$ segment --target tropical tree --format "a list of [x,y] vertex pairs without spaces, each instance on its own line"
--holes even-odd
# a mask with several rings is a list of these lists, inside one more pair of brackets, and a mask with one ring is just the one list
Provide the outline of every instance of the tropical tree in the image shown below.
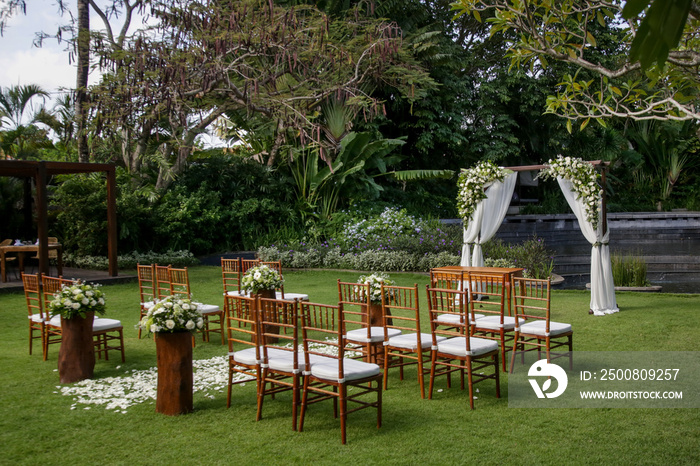
[[36,156],[39,149],[51,147],[52,143],[48,136],[48,130],[43,126],[39,126],[40,123],[45,123],[50,120],[50,116],[42,105],[36,106],[35,103],[38,99],[43,100],[50,95],[38,85],[19,85],[0,89],[0,150],[4,155],[19,159],[29,159]]
[[[581,126],[585,127],[592,118],[603,124],[606,117],[621,117],[642,120],[687,120],[700,118],[697,108],[700,79],[697,65],[700,61],[699,23],[700,11],[696,2],[687,0],[668,2],[655,1],[647,10],[643,8],[649,1],[632,1],[623,18],[623,2],[619,0],[564,0],[557,2],[546,0],[518,1],[494,0],[457,0],[455,7],[459,14],[470,14],[476,18],[486,20],[490,34],[502,34],[508,45],[508,55],[512,66],[522,66],[534,71],[548,66],[550,59],[565,62],[594,74],[568,73],[563,76],[555,94],[548,99],[546,111],[571,120],[583,119]],[[655,41],[647,39],[651,24],[681,26],[681,34],[676,34],[678,27],[665,28],[669,40],[656,44],[668,49],[667,61],[664,66],[662,49],[654,48]],[[596,30],[619,36],[619,49],[614,55],[601,58]],[[630,47],[636,45],[636,50],[648,50],[653,59],[644,58],[643,64],[638,60],[647,55],[629,54]],[[652,28],[657,33],[661,30]]]
[[399,29],[393,24],[367,18],[357,10],[342,20],[335,20],[308,6],[286,8],[258,0],[246,0],[238,2],[169,2],[153,12],[161,21],[150,33],[131,42],[119,53],[102,57],[106,63],[120,62],[92,92],[102,128],[113,136],[126,130],[134,136],[121,139],[130,149],[124,154],[126,167],[136,170],[153,140],[164,133],[159,130],[167,126],[168,136],[159,141],[161,167],[158,187],[164,187],[183,169],[194,151],[196,138],[221,116],[227,114],[245,115],[254,123],[262,119],[271,123],[272,141],[264,161],[269,166],[276,165],[281,147],[295,140],[303,145],[320,139],[320,107],[331,96],[344,99],[347,105],[368,117],[382,111],[381,102],[371,96],[367,90],[378,83],[393,86],[397,93],[419,100],[433,83],[404,48]]

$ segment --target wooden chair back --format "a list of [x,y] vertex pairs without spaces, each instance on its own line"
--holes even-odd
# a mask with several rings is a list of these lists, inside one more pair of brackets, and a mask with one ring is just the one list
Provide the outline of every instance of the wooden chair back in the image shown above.
[[260,265],[260,260],[258,259],[241,259],[241,272],[244,273],[249,269],[258,265]]
[[159,266],[158,264],[154,264],[154,269],[156,281],[156,291],[157,299],[162,299],[171,294],[170,275],[170,271],[169,273],[170,266]]
[[513,302],[515,309],[516,318],[520,317],[527,320],[540,320],[545,321],[545,331],[548,333],[550,329],[551,281],[547,279],[534,279],[519,277],[515,277],[514,282]]
[[225,294],[232,291],[240,293],[241,291],[242,263],[241,257],[234,259],[228,259],[222,258],[221,261],[223,285]]
[[370,294],[370,285],[357,283],[343,282],[339,278],[338,282],[338,304],[342,306],[343,310],[340,326],[344,333],[359,328],[366,328],[368,333],[368,338],[370,335],[369,316]]
[[137,273],[139,286],[140,298],[140,303],[154,302],[157,298],[156,287],[155,270],[154,265],[145,265],[137,264]]
[[261,339],[261,343],[263,347],[263,356],[262,360],[265,365],[269,359],[268,356],[268,349],[273,345],[275,350],[289,352],[290,360],[293,360],[294,369],[298,371],[298,358],[299,312],[299,305],[297,301],[291,301],[263,298],[259,298],[259,324]]
[[388,338],[388,330],[393,328],[399,330],[403,333],[421,333],[418,288],[417,284],[412,287],[394,286],[381,285],[383,314],[384,318],[385,342]]
[[241,346],[246,347],[253,347],[257,348],[256,358],[259,360],[259,347],[256,343],[258,340],[258,325],[259,321],[257,296],[250,297],[242,296],[226,296],[225,299],[229,302],[228,306],[230,310],[226,317],[228,337],[229,352],[240,350]]
[[59,292],[63,284],[70,285],[75,284],[75,280],[64,279],[60,277],[54,277],[43,275],[41,276],[42,283],[42,292],[44,300],[44,308],[47,309],[48,305],[54,298],[55,293]]
[[326,330],[332,333],[337,332],[339,324],[338,317],[339,317],[338,306],[330,306],[325,304],[321,304],[302,301],[300,315],[304,315],[309,320],[308,324],[309,328],[317,328]]
[[433,288],[449,289],[464,290],[465,284],[464,286],[465,280],[468,280],[469,274],[462,271],[438,271],[430,270],[430,287]]
[[506,302],[507,290],[502,275],[495,275],[470,274],[470,279],[467,283],[467,288],[464,290],[472,295],[468,298],[471,317],[476,313],[500,317],[500,324],[503,325],[504,318],[507,307]]
[[28,314],[30,317],[37,314],[41,316],[42,320],[46,318],[44,311],[43,301],[41,293],[39,275],[35,274],[27,274],[23,273],[21,274],[24,287],[24,292],[28,310]]
[[310,360],[316,357],[327,357],[341,360],[339,369],[342,378],[343,365],[342,360],[345,355],[345,349],[346,343],[342,325],[331,325],[332,322],[342,322],[343,304],[335,305],[301,302],[301,321],[302,337],[306,367],[310,367]]
[[170,295],[182,298],[191,298],[191,293],[188,272],[188,268],[177,268],[169,267],[170,289]]
[[[428,311],[430,320],[431,332],[435,346],[437,343],[437,336],[443,336],[447,338],[462,336],[469,334],[469,308],[467,303],[466,292],[454,289],[447,289],[431,288],[427,286]],[[448,325],[442,323],[437,319],[441,315],[446,315],[455,316]]]

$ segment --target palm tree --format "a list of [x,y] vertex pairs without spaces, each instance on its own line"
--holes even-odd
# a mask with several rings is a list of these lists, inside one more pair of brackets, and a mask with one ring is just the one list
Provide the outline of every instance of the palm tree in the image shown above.
[[33,106],[33,101],[38,98],[44,99],[50,95],[37,85],[19,85],[0,89],[0,141],[0,151],[5,157],[9,156],[18,159],[34,158],[40,148],[51,147],[52,143],[48,137],[48,131],[36,125],[36,124],[45,120],[47,113],[42,104],[38,109]]
[[33,99],[39,97],[43,100],[50,95],[38,85],[30,84],[32,85],[12,86],[0,89],[0,127],[4,126],[5,122],[9,123],[8,126],[13,129],[23,124],[24,117],[27,110],[33,111],[29,117],[29,124],[34,123],[39,111],[34,111],[32,104]]

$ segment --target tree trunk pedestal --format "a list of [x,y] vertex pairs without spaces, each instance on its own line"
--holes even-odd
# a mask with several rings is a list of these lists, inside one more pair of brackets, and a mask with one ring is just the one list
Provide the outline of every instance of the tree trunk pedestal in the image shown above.
[[193,380],[192,357],[192,334],[188,332],[178,332],[174,333],[156,333],[155,339],[156,343],[158,375],[157,386],[156,412],[171,416],[189,413],[193,411]]
[[61,383],[73,383],[81,380],[93,378],[95,361],[93,337],[93,328],[94,312],[87,312],[85,318],[77,317],[67,319],[61,318],[61,342],[58,359],[58,369]]

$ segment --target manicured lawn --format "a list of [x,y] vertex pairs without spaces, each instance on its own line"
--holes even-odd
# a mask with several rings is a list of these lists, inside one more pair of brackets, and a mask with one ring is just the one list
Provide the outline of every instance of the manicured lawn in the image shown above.
[[[98,406],[74,405],[73,398],[58,393],[57,348],[52,346],[48,361],[42,361],[38,344],[28,356],[26,310],[23,294],[1,294],[0,299],[0,347],[3,361],[0,376],[0,462],[4,464],[123,464],[127,463],[172,464],[292,464],[459,464],[482,463],[530,464],[700,464],[700,409],[508,409],[506,376],[502,378],[502,398],[496,400],[492,383],[480,384],[474,412],[469,410],[466,394],[455,385],[449,390],[441,379],[433,400],[421,400],[414,370],[407,370],[405,381],[399,381],[396,373],[390,373],[389,391],[384,392],[383,428],[376,430],[374,411],[363,411],[349,415],[347,445],[341,446],[339,421],[333,418],[331,404],[311,406],[303,433],[290,430],[291,395],[286,393],[266,402],[263,421],[255,422],[255,384],[234,387],[232,407],[227,410],[225,389],[211,398],[195,393],[195,413],[173,418],[154,413],[154,402],[132,406],[124,413]],[[551,302],[557,319],[574,325],[574,350],[601,351],[698,351],[697,330],[700,326],[700,295],[617,293],[621,313],[605,317],[588,316],[589,293],[581,291],[555,291]],[[103,287],[108,299],[108,317],[120,319],[125,327],[126,363],[119,362],[116,355],[109,362],[97,361],[95,378],[118,376],[155,366],[155,345],[150,338],[137,339],[138,291],[136,282]],[[355,281],[360,272],[287,272],[285,290],[308,293],[314,301],[332,303],[337,301],[336,279]],[[196,267],[189,270],[195,299],[223,305],[220,268]],[[195,360],[226,354],[227,349],[216,342],[202,343],[199,336],[194,353]],[[396,273],[391,276],[401,285],[419,284],[423,301],[428,276]]]

